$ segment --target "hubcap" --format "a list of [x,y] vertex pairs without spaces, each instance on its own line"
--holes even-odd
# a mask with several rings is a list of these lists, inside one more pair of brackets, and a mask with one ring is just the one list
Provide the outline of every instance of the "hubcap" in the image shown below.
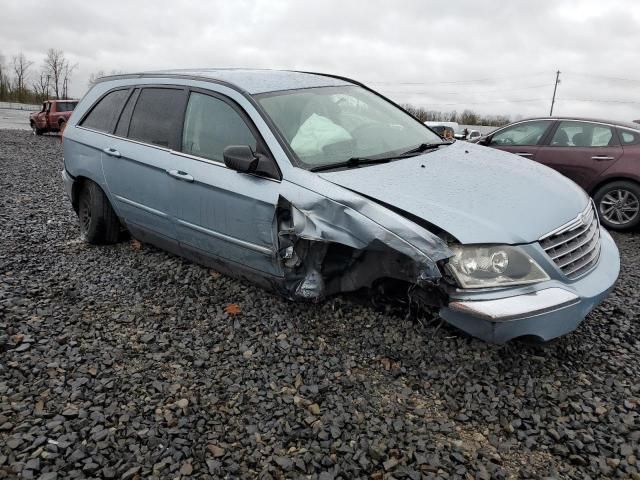
[[616,225],[624,225],[629,223],[635,219],[640,212],[640,202],[633,192],[623,189],[616,189],[607,193],[600,202],[600,214],[610,223]]

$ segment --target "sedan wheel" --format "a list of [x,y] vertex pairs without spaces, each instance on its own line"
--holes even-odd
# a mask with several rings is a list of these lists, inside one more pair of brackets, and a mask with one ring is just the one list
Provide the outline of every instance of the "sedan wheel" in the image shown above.
[[622,181],[610,184],[599,190],[594,197],[597,205],[601,221],[607,227],[612,229],[621,230],[631,229],[640,223],[640,187],[631,182]]

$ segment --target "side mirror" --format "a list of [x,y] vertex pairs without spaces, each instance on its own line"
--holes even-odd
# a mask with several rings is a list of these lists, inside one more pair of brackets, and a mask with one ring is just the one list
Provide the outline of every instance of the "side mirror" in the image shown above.
[[250,146],[246,145],[231,145],[224,148],[223,153],[224,162],[227,167],[241,173],[251,173],[256,171],[260,159],[259,156],[254,153]]
[[488,146],[491,142],[491,137],[489,136],[485,137],[481,137],[478,141],[477,143],[481,145]]

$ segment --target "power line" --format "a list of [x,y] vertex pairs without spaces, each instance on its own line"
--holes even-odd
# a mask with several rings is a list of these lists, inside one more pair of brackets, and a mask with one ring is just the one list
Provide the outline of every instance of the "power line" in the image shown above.
[[537,72],[539,73],[522,74],[509,76],[493,77],[471,80],[461,80],[438,82],[374,82],[376,81],[366,82],[372,85],[405,85],[409,86],[414,85],[421,86],[438,85],[461,84],[483,83],[488,82],[493,82],[508,79],[530,77],[545,75],[548,75],[548,72]]
[[618,81],[625,82],[640,83],[640,79],[633,79],[618,77],[609,76],[603,75],[574,72],[564,72],[571,75],[575,75],[585,77],[595,78],[600,79]]
[[461,102],[447,103],[427,103],[431,106],[451,106],[460,105],[483,104],[508,103],[520,103],[543,102],[547,102],[549,98],[533,98],[531,99],[514,99],[510,100],[506,99],[486,101]]
[[396,91],[386,90],[383,88],[379,89],[385,93],[402,94],[413,94],[436,95],[458,95],[462,94],[466,95],[477,94],[504,92],[527,90],[531,89],[544,88],[550,87],[554,84],[541,84],[539,85],[535,85],[523,87],[504,89],[485,90],[475,91],[459,91],[455,92],[411,91]]
[[559,98],[555,101],[572,101],[577,102],[600,103],[626,104],[640,105],[640,101],[619,100],[611,99],[590,99],[568,98]]

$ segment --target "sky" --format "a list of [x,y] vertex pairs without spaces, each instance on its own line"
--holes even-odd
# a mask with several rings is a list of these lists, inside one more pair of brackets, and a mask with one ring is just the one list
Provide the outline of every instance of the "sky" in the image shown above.
[[175,68],[214,67],[245,67],[306,70],[343,75],[360,81],[398,102],[441,111],[470,109],[482,114],[508,115],[514,118],[548,115],[557,71],[561,72],[553,114],[586,116],[629,121],[640,118],[640,11],[637,0],[491,0],[484,2],[468,0],[442,1],[412,0],[259,0],[111,1],[66,0],[54,3],[37,0],[3,0],[0,18],[0,53],[9,64],[12,56],[22,52],[34,63],[31,74],[37,74],[48,48],[60,49],[76,68],[71,80],[70,93],[77,98],[86,92],[92,72],[129,72]]

